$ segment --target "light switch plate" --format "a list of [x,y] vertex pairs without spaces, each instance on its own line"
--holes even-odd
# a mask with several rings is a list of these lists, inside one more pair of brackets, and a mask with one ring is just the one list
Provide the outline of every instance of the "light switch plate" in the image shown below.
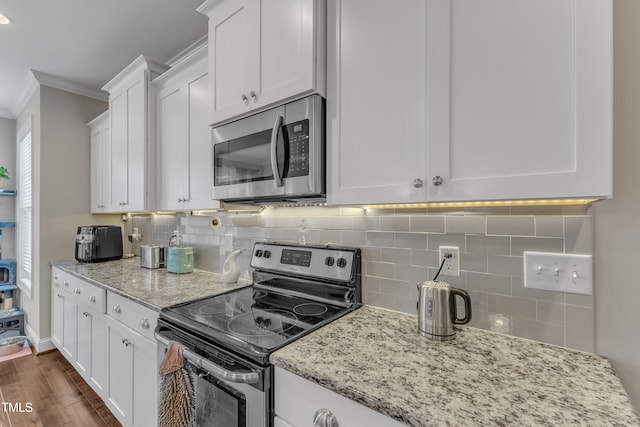
[[592,255],[580,255],[553,253],[532,252],[524,252],[524,284],[525,288],[529,288],[589,295],[593,295],[592,259]]

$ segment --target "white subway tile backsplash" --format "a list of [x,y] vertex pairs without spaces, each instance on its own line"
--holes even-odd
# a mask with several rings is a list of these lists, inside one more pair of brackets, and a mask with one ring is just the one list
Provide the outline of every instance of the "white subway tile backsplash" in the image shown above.
[[[299,243],[302,236],[308,244],[332,243],[361,247],[363,262],[363,303],[415,314],[417,297],[416,284],[434,277],[439,265],[438,246],[459,246],[461,255],[460,276],[442,276],[438,279],[468,291],[472,299],[473,317],[471,325],[500,332],[588,351],[594,349],[594,297],[523,288],[523,254],[524,250],[593,254],[593,220],[588,207],[543,206],[539,207],[513,207],[377,209],[311,207],[291,208],[267,208],[258,214],[215,213],[222,218],[222,227],[214,230],[209,228],[209,218],[181,214],[161,216],[133,216],[131,225],[139,228],[145,239],[144,243],[166,243],[176,228],[185,236],[185,243],[194,246],[196,268],[219,272],[228,252],[220,252],[221,237],[230,232],[234,237],[234,247],[249,247],[261,239]],[[249,252],[239,260],[244,269],[248,267],[249,257]]]
[[466,288],[472,290],[504,295],[510,295],[510,277],[508,276],[488,274],[483,273],[467,272],[466,275]]
[[445,232],[445,216],[412,216],[410,220],[410,231],[415,232],[441,233]]
[[513,256],[523,256],[524,251],[549,252],[562,253],[564,249],[564,242],[562,238],[538,237],[511,237],[511,250],[510,254]]
[[536,228],[536,236],[560,237],[564,237],[564,217],[559,215],[551,215],[549,216],[538,216],[535,218]]
[[482,216],[445,216],[445,229],[446,233],[461,234],[484,234],[486,229],[486,217]]
[[515,276],[523,276],[524,272],[523,257],[517,257],[502,255],[488,255],[488,268],[486,272],[496,274],[503,274]]
[[424,249],[428,248],[427,247],[427,233],[403,233],[399,232],[395,234],[395,246],[403,248]]
[[510,255],[510,237],[501,236],[470,235],[466,237],[466,252],[473,253],[504,255]]
[[533,216],[515,216],[507,217],[487,216],[487,234],[492,235],[510,235],[531,236],[535,235],[535,221]]

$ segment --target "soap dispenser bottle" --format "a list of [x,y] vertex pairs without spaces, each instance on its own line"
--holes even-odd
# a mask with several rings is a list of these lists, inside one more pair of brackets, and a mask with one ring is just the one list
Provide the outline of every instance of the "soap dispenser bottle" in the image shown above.
[[227,258],[223,265],[223,272],[222,281],[225,283],[233,283],[237,282],[240,275],[240,269],[237,263],[237,257],[246,249],[242,248],[232,252]]

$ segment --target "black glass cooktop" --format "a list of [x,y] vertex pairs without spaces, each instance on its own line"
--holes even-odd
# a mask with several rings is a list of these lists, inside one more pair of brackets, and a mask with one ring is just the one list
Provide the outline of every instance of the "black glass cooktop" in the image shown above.
[[163,309],[160,316],[167,321],[187,328],[190,332],[208,340],[222,344],[227,348],[250,357],[257,361],[266,362],[270,353],[310,331],[333,320],[351,309],[251,286],[224,294],[204,298]]

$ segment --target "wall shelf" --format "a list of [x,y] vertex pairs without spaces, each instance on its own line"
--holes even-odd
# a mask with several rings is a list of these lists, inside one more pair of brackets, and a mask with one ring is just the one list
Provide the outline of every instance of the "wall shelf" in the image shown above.
[[9,290],[15,290],[17,289],[17,285],[13,284],[0,284],[0,292],[6,291]]
[[0,196],[15,196],[17,195],[17,191],[15,190],[10,190],[0,189]]
[[0,229],[5,228],[15,228],[16,224],[15,222],[11,221],[0,221]]

